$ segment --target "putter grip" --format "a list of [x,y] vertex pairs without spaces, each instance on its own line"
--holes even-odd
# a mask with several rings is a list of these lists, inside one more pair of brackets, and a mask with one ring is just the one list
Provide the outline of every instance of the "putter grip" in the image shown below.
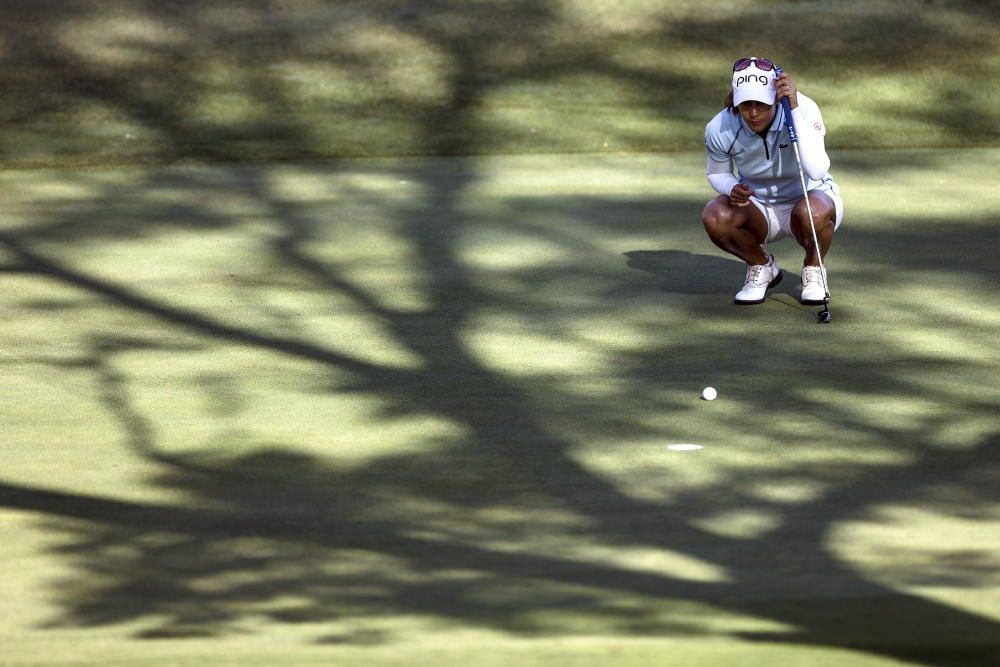
[[[791,141],[797,144],[798,139],[791,111],[789,98],[785,97],[780,100],[786,117],[786,124],[788,128]],[[779,67],[775,67],[775,74],[778,76],[783,73],[783,69]]]

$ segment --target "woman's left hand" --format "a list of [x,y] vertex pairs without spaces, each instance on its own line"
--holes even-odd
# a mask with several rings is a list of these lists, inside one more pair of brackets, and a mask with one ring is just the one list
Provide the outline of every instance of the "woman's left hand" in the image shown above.
[[791,110],[797,108],[797,90],[794,83],[786,72],[782,72],[774,81],[774,86],[776,94],[776,101],[779,102],[783,98],[788,98]]

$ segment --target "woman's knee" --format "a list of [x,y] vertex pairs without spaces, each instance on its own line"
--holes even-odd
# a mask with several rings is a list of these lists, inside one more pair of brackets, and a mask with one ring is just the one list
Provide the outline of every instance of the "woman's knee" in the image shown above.
[[[792,218],[793,230],[798,237],[807,234],[811,236],[811,226],[815,227],[817,233],[824,233],[828,228],[831,233],[835,226],[836,210],[833,201],[827,196],[820,192],[809,192],[809,206],[807,207],[804,198],[794,207]],[[812,221],[810,222],[809,212],[811,208]]]
[[731,206],[726,202],[722,202],[718,198],[709,202],[704,208],[702,214],[703,225],[710,236],[714,238],[725,234],[733,224],[733,212]]

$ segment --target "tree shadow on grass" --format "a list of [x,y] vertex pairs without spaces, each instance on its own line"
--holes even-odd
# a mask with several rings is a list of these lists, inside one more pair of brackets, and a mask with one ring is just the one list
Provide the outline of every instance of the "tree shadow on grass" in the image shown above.
[[[288,336],[225,323],[62,265],[11,234],[0,239],[23,270],[200,337],[211,348],[245,347],[315,364],[315,380],[338,377],[333,393],[379,396],[385,421],[409,414],[436,415],[463,426],[463,434],[421,440],[419,450],[344,468],[299,450],[302,444],[243,440],[238,453],[219,442],[184,454],[162,449],[137,396],[138,382],[120,369],[123,357],[153,353],[164,344],[138,336],[107,338],[90,347],[77,366],[96,377],[102,403],[121,425],[135,454],[159,465],[149,487],[180,494],[182,503],[145,504],[3,483],[0,504],[44,514],[67,539],[56,551],[83,575],[58,583],[66,613],[54,623],[92,628],[141,621],[143,637],[213,636],[238,631],[253,617],[276,623],[318,623],[332,626],[320,642],[393,641],[383,619],[414,614],[441,626],[475,624],[526,636],[614,633],[639,636],[694,636],[717,633],[703,623],[705,614],[735,615],[746,626],[773,624],[784,630],[746,629],[731,634],[750,639],[853,648],[934,665],[985,664],[995,650],[996,622],[876,582],[828,550],[828,531],[886,505],[918,503],[980,519],[974,508],[995,498],[996,435],[962,451],[939,450],[921,438],[951,427],[927,414],[923,428],[876,427],[844,406],[806,398],[819,387],[850,395],[863,383],[869,396],[924,394],[904,373],[883,373],[829,349],[825,376],[777,374],[770,391],[754,399],[760,416],[745,431],[769,433],[777,443],[796,440],[763,417],[771,405],[792,403],[801,417],[833,425],[850,441],[859,436],[905,461],[867,464],[845,461],[806,469],[733,470],[710,489],[675,490],[660,501],[636,497],[574,456],[580,445],[559,426],[568,399],[576,422],[610,440],[630,441],[644,431],[621,414],[640,420],[646,404],[637,399],[600,401],[569,397],[559,377],[516,380],[485,367],[456,335],[473,309],[489,305],[522,315],[534,309],[527,298],[502,297],[476,287],[475,273],[458,263],[448,225],[430,224],[422,213],[405,224],[429,268],[435,305],[429,312],[398,312],[380,303],[362,283],[349,281],[336,262],[316,262],[308,252],[309,220],[252,180],[245,187],[274,206],[281,233],[270,237],[287,270],[311,277],[312,289],[331,296],[347,294],[383,319],[385,327],[425,362],[421,369],[392,368]],[[800,359],[792,341],[770,341],[764,333],[739,336],[705,331],[699,340],[670,343],[645,352],[620,353],[618,378],[633,396],[644,396],[701,358],[741,374],[749,368],[718,356],[752,343],[756,353],[750,368],[764,375],[775,358]],[[737,262],[676,251],[629,252],[630,267],[660,276],[668,290],[702,289],[685,277],[702,270],[739,272]],[[612,555],[638,549],[682,555],[722,574],[694,579],[683,569],[633,567]],[[709,527],[721,517],[738,512],[758,515],[774,527],[757,536],[731,535]],[[817,490],[793,502],[762,497],[756,490],[789,483],[811,485]],[[886,362],[896,369],[924,363],[901,348],[887,351]],[[565,272],[566,266],[550,266],[548,275],[531,270],[536,285]],[[956,501],[925,495],[942,481]],[[684,406],[663,400],[649,408],[680,411]],[[661,471],[684,487],[682,469]],[[452,209],[444,199],[434,218]],[[969,407],[984,416],[990,404]],[[935,556],[939,568],[952,556]]]
[[[68,539],[57,551],[78,569],[76,576],[58,583],[67,614],[54,623],[88,627],[158,619],[140,635],[149,638],[209,636],[238,631],[250,616],[278,623],[330,624],[329,641],[343,642],[352,637],[392,636],[381,623],[397,615],[430,617],[438,627],[474,624],[525,636],[571,635],[591,631],[638,636],[693,636],[716,634],[702,626],[704,613],[772,621],[790,629],[782,632],[742,631],[744,639],[851,648],[934,665],[986,665],[996,649],[995,623],[912,594],[896,592],[862,576],[824,549],[817,549],[833,519],[841,523],[884,503],[920,503],[926,489],[943,484],[961,490],[951,511],[979,515],[959,502],[991,497],[997,466],[995,437],[960,454],[944,451],[907,466],[876,466],[816,499],[787,510],[744,494],[743,489],[781,482],[769,473],[740,479],[740,487],[705,498],[703,491],[668,503],[640,503],[593,479],[587,483],[571,469],[539,465],[545,454],[506,460],[496,443],[472,456],[465,445],[418,457],[392,458],[347,474],[285,445],[266,445],[247,455],[223,459],[217,451],[162,459],[163,473],[152,485],[188,495],[185,505],[148,506],[1,485],[3,505],[44,513]],[[698,581],[667,568],[633,569],[586,554],[594,539],[614,549],[668,549],[722,569],[726,580]],[[784,516],[777,529],[758,539],[719,536],[696,526],[716,515],[734,510],[779,512]],[[545,447],[537,431],[514,421],[503,435]],[[843,477],[851,465],[826,473],[811,471],[811,480]],[[570,522],[544,516],[561,511],[577,515]],[[538,480],[540,467],[550,470],[545,481]],[[975,577],[959,585],[976,587]]]
[[[320,216],[256,169],[243,170],[237,183],[203,183],[201,171],[179,176],[174,185],[205,205],[178,207],[158,200],[132,210],[135,224],[109,225],[102,204],[60,213],[0,237],[13,271],[75,292],[100,308],[96,324],[73,340],[72,364],[40,357],[45,368],[89,374],[132,455],[156,470],[143,484],[177,499],[144,502],[0,482],[0,506],[38,513],[47,527],[66,538],[54,552],[74,565],[76,577],[53,584],[62,613],[54,624],[93,628],[138,623],[142,637],[221,636],[255,622],[324,624],[320,642],[392,642],[391,618],[419,616],[432,628],[475,625],[522,635],[722,636],[860,650],[930,665],[987,665],[996,653],[998,624],[988,617],[881,582],[832,549],[830,532],[851,522],[877,521],[879,509],[913,503],[985,523],[995,498],[997,436],[992,431],[954,452],[936,439],[968,421],[996,418],[990,400],[954,407],[969,397],[945,383],[933,394],[908,371],[977,371],[976,363],[935,367],[901,341],[884,341],[878,369],[849,345],[823,348],[826,374],[781,372],[816,360],[816,349],[798,337],[707,328],[690,338],[642,346],[579,342],[578,316],[622,317],[617,303],[585,288],[623,280],[620,266],[579,271],[580,234],[549,227],[543,240],[569,258],[492,272],[476,269],[460,249],[463,236],[481,230],[464,205],[479,176],[471,160],[432,173],[393,164],[380,169],[388,181],[412,180],[421,189],[418,201],[395,201],[383,190],[341,190],[380,211],[406,249],[421,301],[398,307],[356,263],[316,251],[326,228],[345,235],[358,226],[349,214]],[[692,78],[683,72],[652,76],[595,56],[589,43],[548,45],[546,30],[560,18],[546,3],[516,2],[494,6],[506,21],[476,22],[485,5],[442,5],[442,14],[381,4],[376,21],[433,45],[450,66],[443,96],[417,115],[425,151],[467,155],[483,132],[476,111],[498,79],[482,76],[499,59],[503,77],[532,82],[582,71],[686,89]],[[416,361],[409,364],[382,362],[333,337],[304,335],[304,318],[241,319],[81,267],[77,252],[111,242],[164,241],[178,228],[250,234],[248,227],[210,206],[235,190],[253,201],[266,232],[254,237],[258,263],[246,270],[247,308],[255,315],[268,287],[280,280],[286,297],[319,296],[329,317],[364,312],[377,332]],[[252,376],[269,387],[290,385],[293,398],[329,400],[313,414],[324,430],[321,442],[260,437],[251,430],[217,438],[223,422],[216,407],[207,411],[213,437],[177,452],[164,444],[154,422],[162,419],[133,360],[186,354],[170,338],[196,339],[197,349],[282,365],[288,374]],[[641,489],[631,485],[644,466],[635,439],[664,440],[682,430],[689,406],[662,388],[679,369],[702,372],[723,356],[729,377],[756,372],[770,391],[745,395],[744,423],[724,431],[743,457],[766,456],[767,465],[720,464],[711,484],[700,485],[679,460],[661,463]],[[164,134],[171,157],[234,161],[242,156],[234,129],[209,131],[190,120],[191,95],[162,99],[52,50],[47,61],[66,90],[84,100],[105,100]],[[501,338],[529,333],[611,359],[582,389],[574,372],[513,372],[519,349],[490,357],[468,342],[482,315],[503,313]],[[738,262],[677,251],[634,251],[627,256],[631,267],[655,275],[665,290],[694,295],[731,292],[743,272]],[[450,424],[446,434],[416,433],[406,450],[337,462],[336,449],[372,447],[338,431],[338,402],[357,396],[373,401],[366,422],[386,431],[406,417]],[[281,119],[284,148],[307,157],[315,128],[285,116],[286,82],[267,75],[251,29],[232,56],[253,71],[244,82],[272,117]],[[805,424],[820,426],[833,453],[815,463],[777,465],[755,436],[790,445],[811,442],[797,422],[771,420],[775,405],[791,407]],[[868,402],[899,396],[942,411],[923,410],[905,422],[873,419],[851,399],[860,384]],[[606,232],[617,206],[625,215],[651,203],[589,198],[573,210],[576,224]],[[929,253],[938,240],[914,234],[871,249],[903,263],[914,249]],[[204,393],[246,382],[246,367],[236,364],[196,376]],[[533,289],[568,276],[584,279],[573,302]],[[587,446],[597,433],[627,474],[600,466]],[[177,23],[196,38],[212,27],[195,12],[179,12]],[[144,326],[127,337],[104,317],[123,313]],[[725,519],[750,514],[752,532],[734,532]],[[963,586],[974,587],[990,559],[980,556]],[[950,262],[948,272],[983,272],[990,265]],[[735,630],[720,629],[707,620],[719,615],[734,620]],[[547,64],[501,55],[548,53]],[[224,411],[250,419],[249,408],[232,401]],[[502,292],[491,281],[499,277],[521,288]],[[649,414],[676,415],[674,423],[650,421]],[[958,555],[945,553],[935,564],[958,563]],[[531,16],[525,31],[506,28]],[[867,447],[882,457],[857,460]],[[48,43],[27,40],[39,55]],[[112,196],[114,183],[94,187]]]

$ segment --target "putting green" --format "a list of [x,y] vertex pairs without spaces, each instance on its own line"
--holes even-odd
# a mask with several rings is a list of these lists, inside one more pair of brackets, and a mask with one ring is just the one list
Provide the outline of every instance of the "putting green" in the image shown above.
[[[836,151],[832,159],[849,211],[829,258],[833,323],[824,327],[794,299],[799,252],[789,240],[774,247],[791,277],[760,307],[736,308],[729,303],[744,269],[708,244],[698,214],[709,195],[700,154],[537,156],[110,170],[14,170],[0,176],[6,199],[0,239],[2,439],[0,633],[4,664],[685,665],[986,665],[996,653],[1000,614],[997,472],[1000,298],[993,286],[1000,266],[991,245],[1000,193],[982,187],[981,175],[1000,169],[1000,150]],[[714,403],[697,398],[706,384],[720,390]],[[678,442],[703,445],[699,451],[671,451]]]

